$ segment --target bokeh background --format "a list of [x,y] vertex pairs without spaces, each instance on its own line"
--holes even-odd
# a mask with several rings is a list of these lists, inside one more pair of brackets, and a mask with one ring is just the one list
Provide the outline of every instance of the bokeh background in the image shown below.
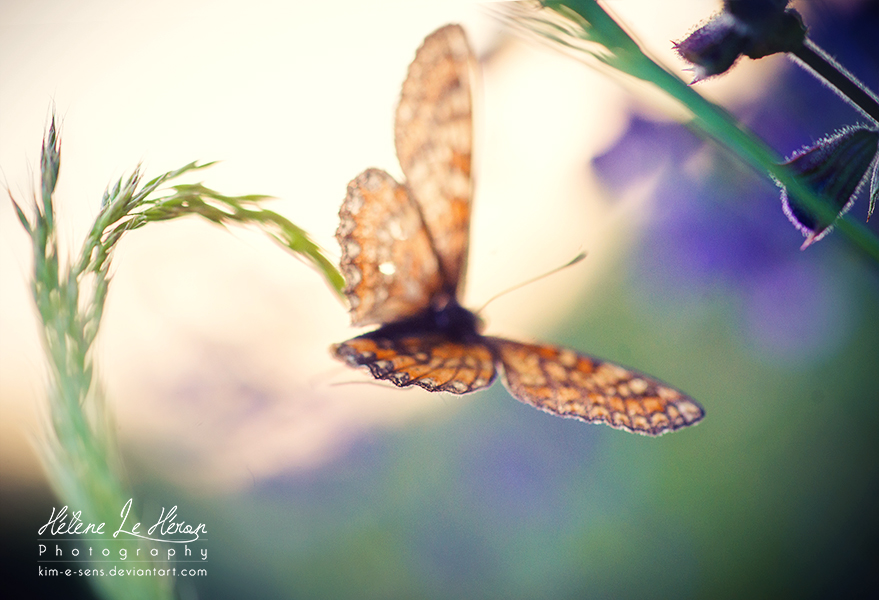
[[[511,35],[484,5],[468,2],[132,2],[43,0],[0,3],[0,177],[18,201],[33,198],[41,137],[53,106],[62,123],[62,167],[57,196],[63,248],[77,249],[108,183],[143,161],[148,177],[196,160],[223,160],[198,178],[224,193],[262,193],[278,197],[270,206],[307,230],[334,257],[337,214],[348,181],[369,165],[400,175],[393,148],[393,112],[408,63],[424,36],[449,21],[464,23],[483,68],[476,119],[477,180],[466,304],[476,308],[492,295],[588,251],[586,262],[494,301],[484,312],[489,332],[518,339],[554,341],[647,371],[687,391],[703,403],[708,416],[698,427],[653,439],[551,417],[512,400],[500,386],[463,398],[383,387],[331,360],[327,346],[353,335],[343,308],[316,273],[255,231],[218,229],[195,219],[151,226],[128,237],[119,248],[97,359],[108,393],[126,481],[146,513],[176,504],[183,519],[208,525],[208,577],[176,581],[182,598],[853,597],[879,586],[877,531],[879,388],[879,272],[836,234],[800,253],[801,235],[785,220],[774,186],[676,122],[677,113],[649,89],[599,73],[540,43]],[[45,410],[45,371],[27,285],[31,248],[8,202],[0,202],[0,522],[4,583],[33,597],[93,597],[84,583],[37,578],[36,531],[59,501],[52,496],[34,448]],[[731,75],[701,84],[698,89],[730,109],[783,155],[862,118],[784,57],[741,62]],[[879,88],[879,4],[873,0],[799,2],[814,39],[874,89]],[[647,49],[673,69],[684,69],[667,40],[679,39],[720,6],[712,0],[608,0]],[[863,221],[868,203],[863,196],[850,214]]]

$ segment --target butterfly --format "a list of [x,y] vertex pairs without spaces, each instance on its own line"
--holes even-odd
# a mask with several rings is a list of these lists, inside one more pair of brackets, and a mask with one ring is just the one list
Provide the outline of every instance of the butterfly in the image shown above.
[[401,184],[383,170],[370,168],[349,183],[336,234],[342,252],[340,264],[353,327],[378,324],[379,328],[331,347],[332,355],[352,367],[367,367],[374,378],[403,387],[416,385],[433,392],[467,393],[491,386],[499,373],[507,389],[516,399],[553,414],[653,436],[697,423],[705,416],[701,406],[685,394],[650,377],[618,365],[555,345],[521,343],[480,334],[483,325],[477,315],[461,306],[457,300],[466,265],[470,221],[472,128],[471,72],[475,71],[475,60],[461,26],[448,24],[427,37],[410,65],[396,113],[394,145],[407,183]]

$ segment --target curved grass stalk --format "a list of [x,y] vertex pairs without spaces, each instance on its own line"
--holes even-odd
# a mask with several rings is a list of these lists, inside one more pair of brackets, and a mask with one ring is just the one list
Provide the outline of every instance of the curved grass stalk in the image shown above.
[[[789,194],[796,196],[818,219],[833,223],[837,211],[829,201],[816,193],[782,166],[783,159],[752,132],[740,125],[729,112],[707,100],[677,76],[648,56],[610,14],[595,0],[544,0],[544,10],[537,10],[532,3],[512,3],[507,12],[509,20],[577,53],[585,60],[591,59],[634,78],[653,84],[684,107],[692,117],[689,125],[703,132],[756,171],[769,175],[787,188]],[[835,221],[835,226],[862,254],[879,264],[879,239],[863,225],[843,216]]]
[[[183,174],[210,166],[192,163],[141,184],[142,176],[139,168],[105,192],[99,213],[78,254],[67,266],[60,263],[53,196],[60,168],[60,146],[53,119],[44,139],[41,161],[41,190],[30,219],[12,198],[15,210],[31,240],[34,254],[32,293],[42,326],[42,336],[49,367],[48,418],[43,428],[40,450],[50,482],[57,496],[72,512],[80,511],[84,523],[119,523],[122,510],[132,495],[123,482],[121,465],[101,386],[93,365],[92,348],[100,326],[109,285],[109,269],[112,252],[124,234],[150,223],[196,214],[218,224],[254,225],[315,266],[341,300],[342,276],[304,232],[282,216],[261,207],[264,196],[226,196],[198,184],[179,184],[163,195],[156,193],[159,188]],[[108,575],[87,578],[102,597],[110,599],[171,599],[174,595],[172,576],[138,576],[116,577]],[[113,542],[114,558],[123,548],[129,557],[152,562],[124,565],[147,569],[170,566],[149,554],[154,545],[142,540],[117,538]],[[92,568],[108,567],[108,562],[91,564]],[[126,520],[137,523],[133,509]]]

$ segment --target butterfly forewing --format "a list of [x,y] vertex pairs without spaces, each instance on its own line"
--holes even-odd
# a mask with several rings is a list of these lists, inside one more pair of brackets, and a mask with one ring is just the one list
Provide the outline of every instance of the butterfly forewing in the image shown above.
[[575,418],[590,422],[602,422],[616,428],[647,435],[657,435],[696,423],[704,417],[704,411],[696,402],[681,392],[643,374],[560,347],[549,345],[524,344],[497,338],[486,338],[496,353],[504,383],[510,393],[519,400],[556,415]]
[[349,184],[346,198],[340,210],[340,224],[335,234],[342,250],[340,266],[346,281],[345,293],[349,301],[352,325],[391,322],[424,311],[432,298],[442,287],[443,283],[437,259],[417,205],[412,200],[406,187],[399,184],[386,172],[376,169],[368,169]]
[[440,333],[420,333],[416,335],[386,335],[380,330],[334,345],[332,351],[335,356],[353,366],[367,366],[375,379],[387,380],[401,387],[417,385],[429,390],[463,394],[489,386],[495,380],[496,372],[492,352],[484,343],[455,341]]
[[419,204],[440,260],[448,287],[454,292],[463,277],[469,234],[471,187],[472,107],[470,78],[474,60],[463,29],[457,25],[448,25],[428,36],[417,52],[403,86],[395,124],[395,141],[398,158],[413,196]]

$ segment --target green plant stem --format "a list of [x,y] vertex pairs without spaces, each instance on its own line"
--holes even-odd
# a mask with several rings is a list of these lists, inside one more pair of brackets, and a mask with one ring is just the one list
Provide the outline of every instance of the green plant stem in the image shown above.
[[879,126],[879,99],[861,82],[819,47],[807,38],[802,46],[792,53],[803,65],[812,71],[834,89],[841,98],[859,110]]

